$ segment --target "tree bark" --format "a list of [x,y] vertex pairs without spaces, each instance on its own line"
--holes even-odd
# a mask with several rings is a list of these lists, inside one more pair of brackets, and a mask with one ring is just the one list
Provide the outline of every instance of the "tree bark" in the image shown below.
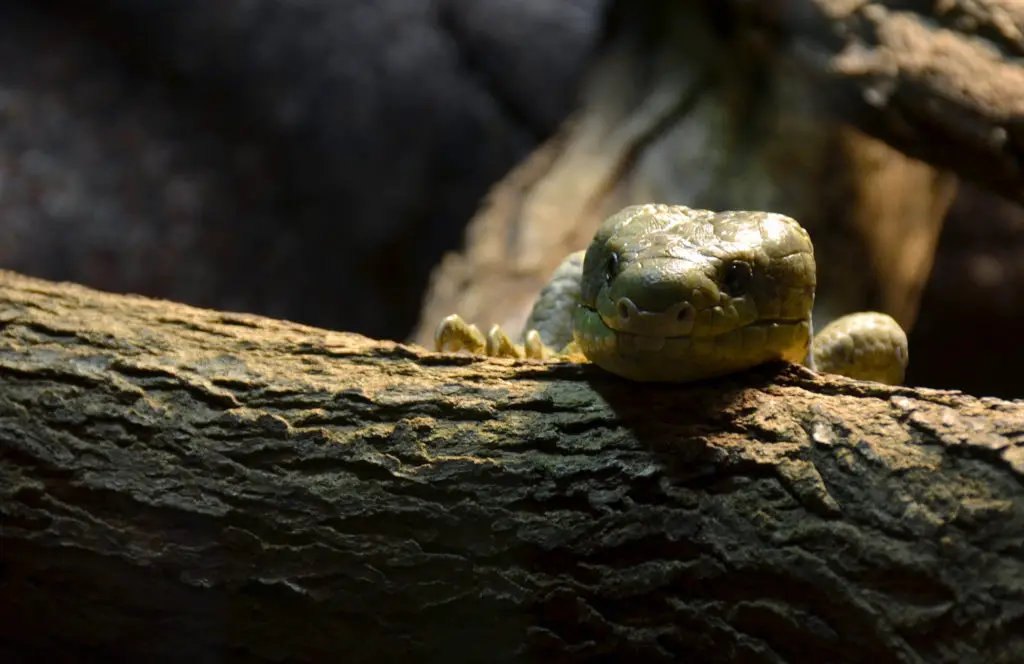
[[1024,49],[1024,4],[1006,0],[890,0],[880,1],[808,0],[801,2],[736,2],[731,5],[783,34],[788,54],[820,79],[822,96],[843,119],[910,155],[944,169],[1020,203],[1024,203]]
[[1012,662],[1024,654],[1024,403],[849,381],[782,364],[695,385],[642,385],[617,379],[589,365],[487,359],[447,354],[248,315],[215,312],[0,273],[0,516],[2,523],[0,654],[5,662],[594,662]]

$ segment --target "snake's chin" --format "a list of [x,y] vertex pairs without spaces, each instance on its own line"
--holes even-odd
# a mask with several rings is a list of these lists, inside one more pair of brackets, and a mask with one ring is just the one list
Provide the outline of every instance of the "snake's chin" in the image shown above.
[[714,336],[684,336],[668,337],[639,335],[610,328],[596,311],[580,305],[574,313],[573,330],[575,342],[587,359],[608,371],[631,380],[657,382],[679,382],[705,379],[733,373],[775,360],[786,360],[799,363],[804,361],[810,342],[810,318],[790,321],[761,321]]

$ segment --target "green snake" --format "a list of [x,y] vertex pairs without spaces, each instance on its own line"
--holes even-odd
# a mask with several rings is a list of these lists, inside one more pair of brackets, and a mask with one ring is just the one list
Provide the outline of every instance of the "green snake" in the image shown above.
[[859,312],[840,317],[814,335],[812,321],[816,282],[816,265],[810,235],[795,219],[784,215],[757,211],[712,211],[676,205],[647,204],[627,207],[603,221],[587,249],[567,256],[539,295],[527,323],[522,345],[515,344],[498,325],[485,335],[457,315],[447,316],[437,329],[435,343],[438,351],[465,351],[499,357],[558,358],[586,360],[614,374],[637,381],[687,382],[731,374],[776,360],[801,363],[814,370],[890,384],[902,384],[909,357],[906,333],[892,317],[878,312]]

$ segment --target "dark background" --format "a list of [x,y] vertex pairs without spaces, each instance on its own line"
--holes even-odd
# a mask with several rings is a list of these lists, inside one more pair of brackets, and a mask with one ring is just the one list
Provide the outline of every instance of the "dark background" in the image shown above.
[[[605,31],[610,0],[123,0],[0,0],[0,267],[53,280],[68,280],[110,291],[136,293],[218,309],[250,312],[403,341],[415,326],[430,272],[444,252],[460,248],[463,228],[491,186],[556,130],[572,109],[586,65]],[[1021,396],[1019,335],[1024,334],[1024,212],[968,186],[951,211],[911,342],[910,384],[960,388],[978,394]]]
[[462,229],[491,184],[555,130],[570,109],[583,66],[601,30],[603,0],[439,0],[218,0],[0,1],[0,267],[55,280],[69,280],[112,291],[141,293],[219,309],[247,311],[385,338],[405,339],[414,325],[429,272],[444,251],[458,248]]

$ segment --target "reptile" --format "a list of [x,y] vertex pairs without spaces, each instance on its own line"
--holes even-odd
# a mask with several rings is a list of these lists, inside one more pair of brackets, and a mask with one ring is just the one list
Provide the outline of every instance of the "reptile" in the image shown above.
[[892,317],[880,312],[857,312],[835,319],[814,336],[812,317],[816,284],[816,266],[810,234],[794,219],[781,214],[758,211],[713,211],[678,205],[649,204],[628,206],[602,222],[586,250],[567,255],[538,296],[526,324],[522,345],[513,342],[500,326],[494,325],[486,335],[456,314],[446,317],[437,328],[434,345],[438,351],[466,351],[490,356],[588,361],[613,374],[636,381],[688,382],[732,374],[778,359],[803,364],[813,370],[890,384],[902,384],[909,357],[906,333]]

